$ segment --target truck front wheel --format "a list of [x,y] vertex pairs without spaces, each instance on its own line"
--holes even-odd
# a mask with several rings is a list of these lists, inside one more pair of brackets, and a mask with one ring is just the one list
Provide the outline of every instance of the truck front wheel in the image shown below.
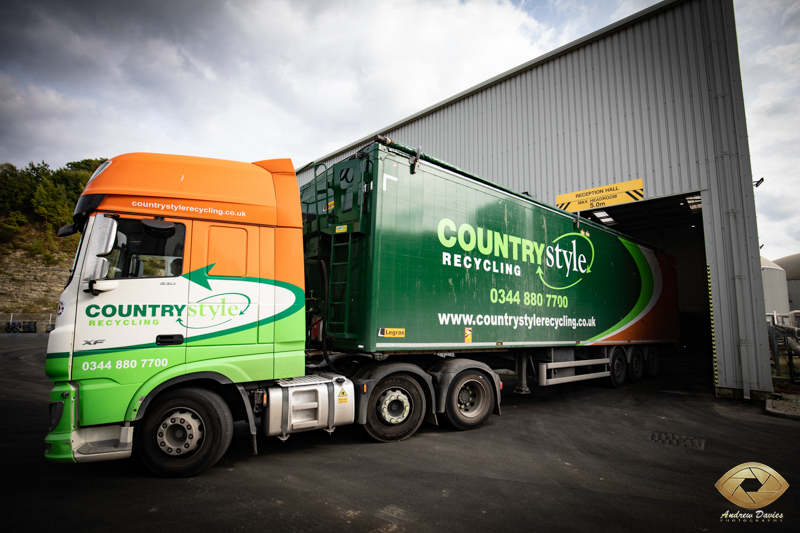
[[469,369],[463,371],[457,375],[451,384],[447,394],[445,412],[448,423],[455,428],[461,430],[473,429],[482,426],[493,411],[495,399],[492,384],[487,376],[479,371]]
[[407,439],[415,433],[422,423],[426,409],[425,395],[416,380],[409,376],[400,374],[396,374],[385,378],[379,382],[370,395],[367,416],[366,430],[375,439],[382,442],[392,442]]
[[173,390],[156,399],[140,425],[135,431],[135,449],[143,464],[156,474],[163,477],[191,477],[214,465],[224,454],[232,440],[233,424],[231,412],[221,397],[212,391],[196,388]]

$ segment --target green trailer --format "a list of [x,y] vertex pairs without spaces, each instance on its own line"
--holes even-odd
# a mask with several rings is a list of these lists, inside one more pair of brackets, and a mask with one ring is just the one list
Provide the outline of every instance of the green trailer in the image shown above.
[[387,355],[422,354],[474,357],[476,353],[506,354],[511,359],[559,365],[545,368],[543,384],[611,375],[608,368],[601,370],[585,361],[611,360],[611,348],[623,346],[621,368],[633,357],[638,375],[648,369],[656,373],[658,347],[675,343],[678,337],[674,263],[671,258],[611,229],[501,187],[388,138],[378,136],[376,141],[347,160],[329,167],[315,165],[315,178],[300,188],[305,238],[307,291],[316,305],[309,306],[308,328],[310,345],[325,338],[327,351]]

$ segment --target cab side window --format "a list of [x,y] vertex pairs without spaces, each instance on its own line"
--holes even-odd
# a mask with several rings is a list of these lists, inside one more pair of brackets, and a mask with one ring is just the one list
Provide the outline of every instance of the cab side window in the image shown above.
[[110,265],[107,279],[162,277],[175,277],[183,274],[183,265],[185,242],[185,224],[175,223],[170,229],[154,229],[143,225],[140,219],[119,218],[116,238],[113,249],[106,257]]

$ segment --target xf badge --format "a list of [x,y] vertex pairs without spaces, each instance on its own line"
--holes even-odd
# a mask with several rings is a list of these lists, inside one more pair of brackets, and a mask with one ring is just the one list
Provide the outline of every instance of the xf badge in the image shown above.
[[91,346],[100,344],[104,342],[104,339],[100,339],[98,340],[85,340],[83,341],[83,345],[89,345]]

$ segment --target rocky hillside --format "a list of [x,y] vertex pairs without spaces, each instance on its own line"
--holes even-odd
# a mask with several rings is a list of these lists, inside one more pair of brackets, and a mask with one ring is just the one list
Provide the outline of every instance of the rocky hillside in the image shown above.
[[8,162],[0,163],[0,264],[0,313],[55,313],[79,240],[78,234],[65,238],[57,238],[56,229],[72,222],[72,214],[79,197],[92,174],[105,159],[100,158],[69,162],[63,167],[53,170],[44,161],[19,168]]
[[28,224],[11,242],[0,244],[0,313],[52,313],[56,311],[60,295],[68,276],[78,242],[78,235],[63,239],[59,239],[53,230],[48,231],[46,225]]

